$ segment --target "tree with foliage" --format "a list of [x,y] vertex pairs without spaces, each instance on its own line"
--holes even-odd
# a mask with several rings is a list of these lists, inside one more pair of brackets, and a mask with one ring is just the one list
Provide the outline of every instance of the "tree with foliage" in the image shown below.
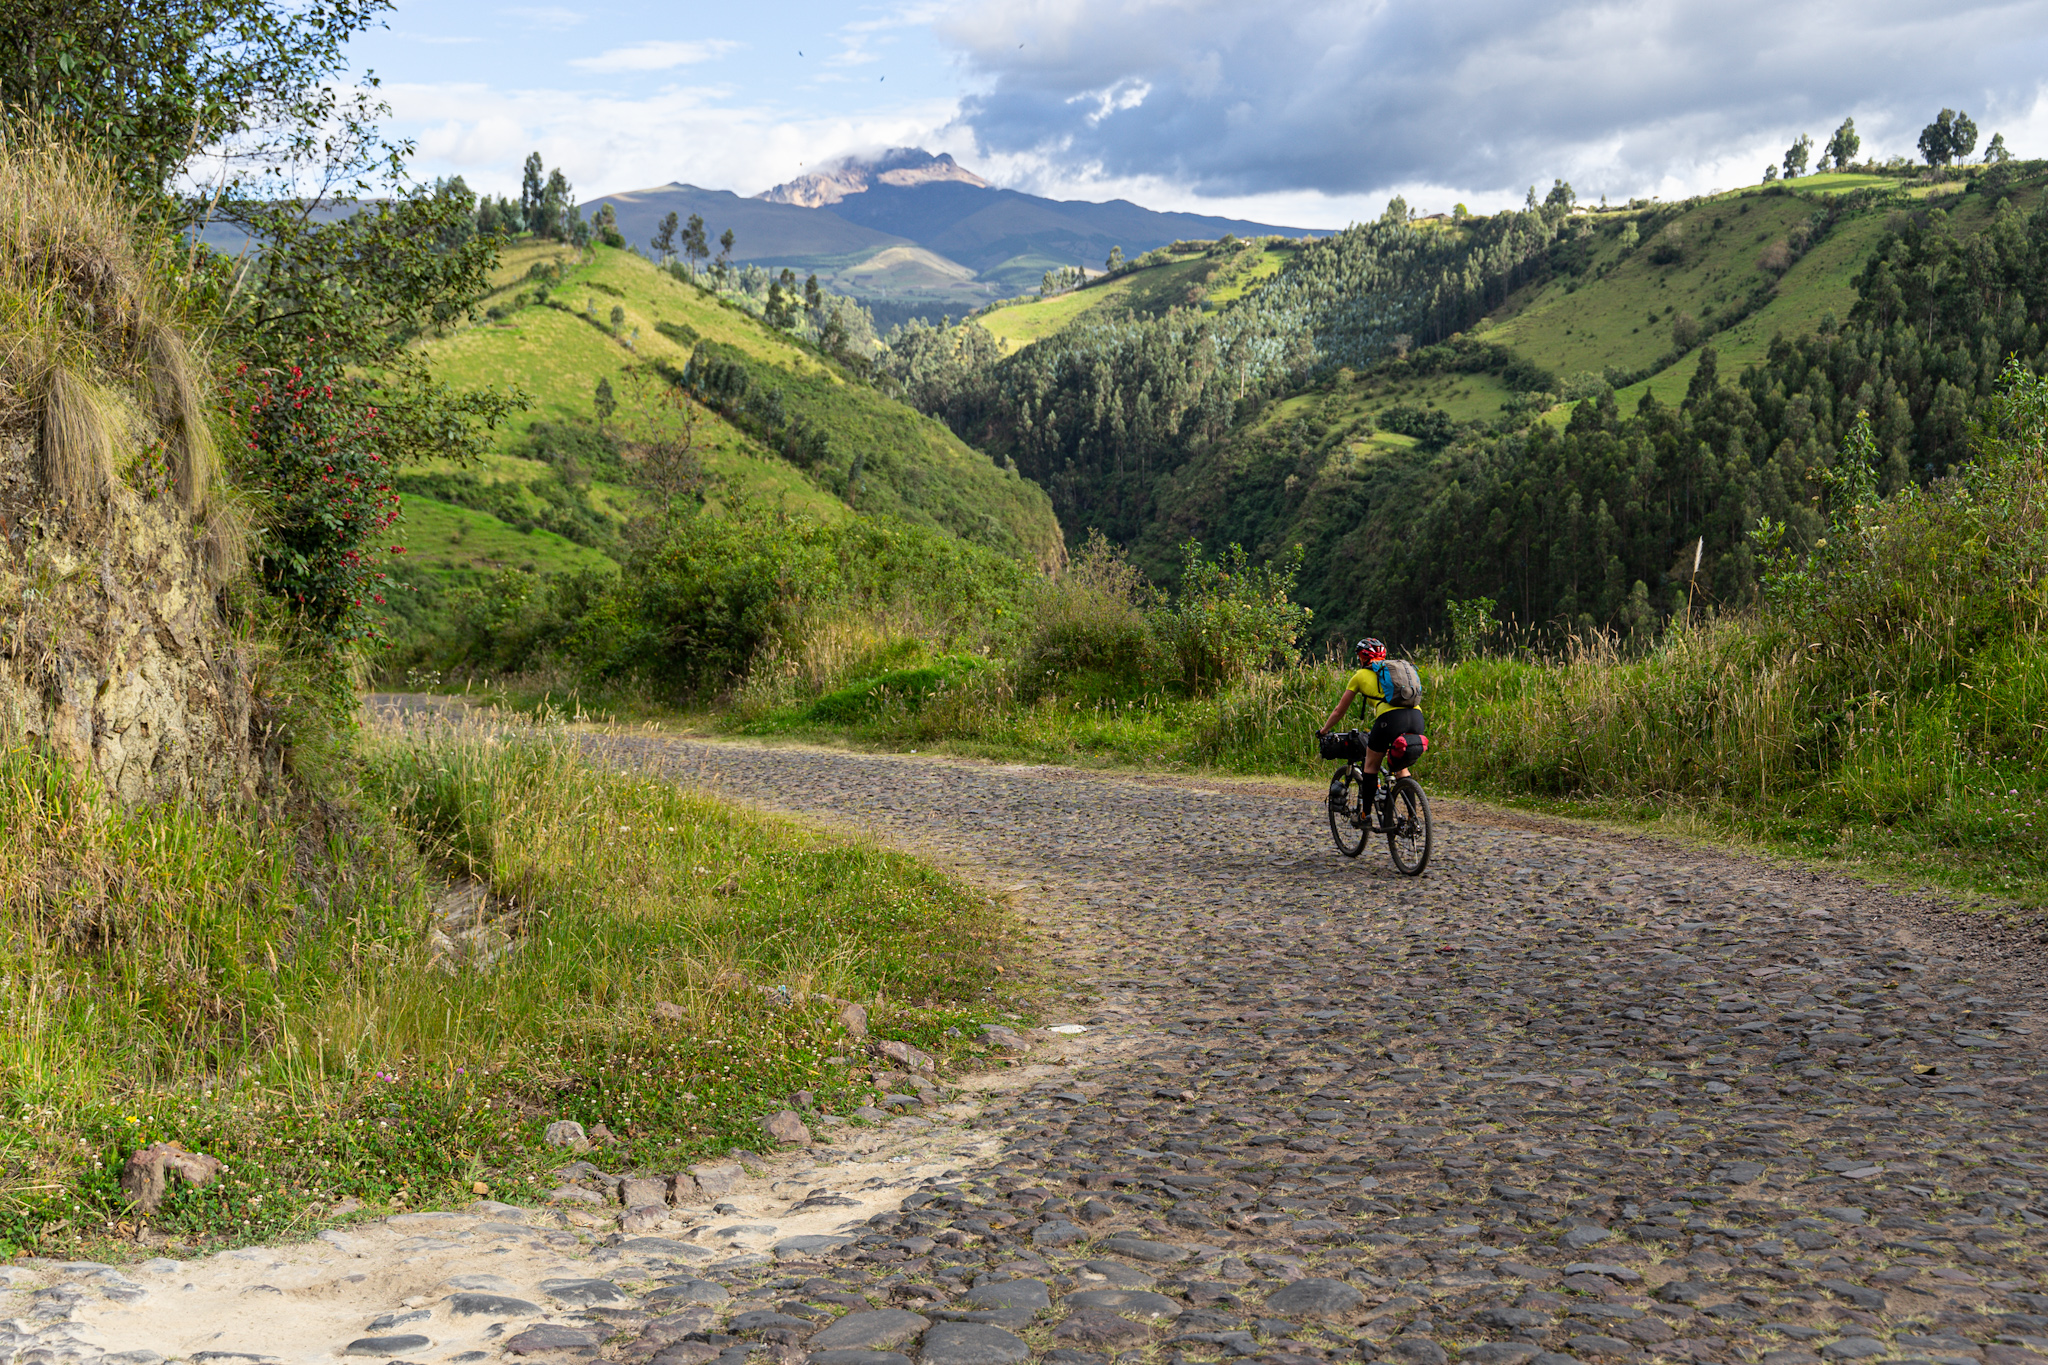
[[1568,214],[1576,205],[1576,195],[1571,185],[1561,179],[1554,179],[1553,186],[1544,198],[1544,207],[1560,210]]
[[1931,123],[1922,130],[1918,140],[1919,150],[1929,166],[1946,166],[1967,158],[1975,149],[1978,129],[1967,113],[1943,108]]
[[610,308],[609,319],[612,332],[616,336],[622,332],[626,319],[626,314],[622,304],[615,304]]
[[596,384],[593,396],[593,404],[599,431],[603,431],[617,410],[617,403],[613,389],[608,377],[600,377]]
[[569,214],[573,206],[573,188],[562,171],[557,167],[549,172],[535,215],[533,230],[539,235],[557,240],[569,240],[571,226]]
[[1987,164],[1997,164],[2006,162],[2012,158],[2012,154],[2007,148],[2002,133],[1995,133],[1986,147],[1983,160]]
[[706,227],[701,215],[692,213],[688,218],[686,227],[680,239],[684,253],[690,263],[691,270],[694,275],[698,263],[708,259],[711,253],[706,236]]
[[520,201],[521,220],[526,230],[538,233],[545,231],[539,224],[546,184],[546,171],[539,151],[533,151],[526,157],[523,168]]
[[477,213],[468,208],[477,201],[461,176],[435,179],[432,189],[436,198],[462,204],[463,212],[452,217],[441,235],[442,244],[449,249],[458,248],[472,239],[478,232]]
[[1120,245],[1113,245],[1105,263],[1105,273],[1113,275],[1122,269],[1126,263],[1124,254]]
[[804,308],[815,318],[823,304],[823,293],[817,274],[811,273],[804,284]]
[[1950,130],[1949,148],[1952,159],[1956,162],[1965,161],[1975,150],[1979,132],[1973,120],[1965,112],[1958,112]]
[[622,233],[618,230],[614,206],[609,201],[601,205],[591,222],[592,231],[597,240],[610,247],[624,250],[626,243]]
[[1831,164],[1836,171],[1845,170],[1856,158],[1860,151],[1860,139],[1852,117],[1844,119],[1832,135],[1823,152],[1823,164]]
[[1762,182],[1767,184],[1776,182],[1779,177],[1779,166],[1774,163],[1767,166],[1762,176]]
[[232,194],[236,181],[278,166],[302,164],[321,155],[327,138],[350,139],[374,113],[374,76],[347,92],[345,45],[350,36],[380,23],[392,0],[311,0],[290,6],[271,0],[179,0],[169,4],[136,0],[10,0],[0,8],[0,108],[48,122],[90,150],[110,155],[133,196],[154,213],[187,221],[203,212],[205,199],[164,195],[201,152],[226,164],[204,177]]
[[720,251],[718,261],[721,277],[730,267],[730,259],[736,240],[735,232],[729,227],[723,232],[719,238]]
[[1803,132],[1799,137],[1785,152],[1782,163],[1784,178],[1788,180],[1797,178],[1806,172],[1809,162],[1812,146],[1812,138]]
[[770,283],[763,315],[770,326],[786,329],[796,325],[798,311],[798,295],[796,278],[793,270],[785,266]]
[[1380,223],[1395,224],[1408,222],[1412,215],[1408,204],[1404,197],[1397,195],[1391,199],[1379,219]]
[[681,225],[678,212],[671,210],[661,221],[650,243],[663,264],[673,258]]

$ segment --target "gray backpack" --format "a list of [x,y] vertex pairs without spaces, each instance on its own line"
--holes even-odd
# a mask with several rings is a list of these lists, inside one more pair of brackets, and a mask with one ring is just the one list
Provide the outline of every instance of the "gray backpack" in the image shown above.
[[1395,707],[1419,707],[1422,696],[1422,688],[1418,672],[1409,661],[1388,659],[1370,665],[1378,678],[1385,703]]

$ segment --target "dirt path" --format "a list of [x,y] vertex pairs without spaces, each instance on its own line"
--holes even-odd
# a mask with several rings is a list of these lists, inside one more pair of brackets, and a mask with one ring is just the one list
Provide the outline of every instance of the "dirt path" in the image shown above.
[[[783,1159],[731,1214],[677,1212],[664,1246],[602,1241],[567,1215],[470,1215],[403,1299],[385,1282],[359,1308],[426,1314],[391,1330],[420,1341],[362,1352],[407,1361],[595,1358],[737,1365],[751,1352],[827,1365],[1104,1365],[1219,1360],[1599,1365],[1660,1358],[1793,1365],[1872,1359],[1963,1365],[2048,1365],[2048,1166],[2038,945],[1912,899],[1800,869],[1447,804],[1429,876],[1398,879],[1378,846],[1354,863],[1333,851],[1314,786],[1129,777],[932,759],[590,735],[594,753],[923,852],[1012,897],[1074,993],[1033,1063],[986,1080],[943,1114],[874,1131],[865,1166],[818,1152]],[[121,1307],[96,1272],[38,1274],[74,1300],[60,1329],[102,1345],[104,1323],[174,1299],[185,1266]],[[456,1317],[451,1280],[514,1254],[532,1258],[500,1276],[531,1313]],[[844,1243],[790,1243],[811,1188],[856,1193],[879,1182],[824,1229]],[[272,1292],[331,1298],[340,1262],[325,1262]],[[279,1359],[333,1359],[347,1339],[335,1337],[274,1353]],[[915,1180],[839,1177],[886,1169],[894,1156]]]

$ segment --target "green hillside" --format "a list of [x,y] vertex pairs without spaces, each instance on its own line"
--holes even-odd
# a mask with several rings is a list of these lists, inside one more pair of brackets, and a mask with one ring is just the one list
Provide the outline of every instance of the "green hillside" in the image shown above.
[[1275,276],[1298,245],[1291,240],[1268,238],[1257,242],[1181,243],[1148,254],[1137,267],[1110,277],[1094,278],[1081,287],[1053,297],[1006,304],[978,314],[976,320],[1000,342],[1006,352],[1050,336],[1080,321],[1109,321],[1130,317],[1157,317],[1176,307],[1216,308]]
[[[2048,165],[2009,164],[1823,175],[1683,201],[1588,212],[1573,207],[1566,186],[1547,203],[1484,217],[1412,218],[1398,201],[1383,218],[1289,250],[1264,277],[1203,278],[1198,299],[1168,261],[1045,301],[995,310],[978,319],[1008,347],[958,347],[963,363],[924,371],[913,398],[1048,487],[1070,538],[1101,531],[1159,580],[1172,581],[1183,540],[1242,544],[1264,558],[1302,547],[1301,598],[1333,635],[1365,629],[1418,641],[1443,631],[1448,602],[1487,596],[1523,630],[1651,629],[1690,603],[1732,608],[1755,598],[1766,541],[1797,552],[1818,537],[1828,474],[1853,444],[1883,492],[1940,477],[1968,454],[1967,429],[1996,395],[2005,357],[2048,364]],[[1132,307],[1141,289],[1172,299],[1193,307]]]
[[[1820,471],[1837,461],[1859,410],[1870,412],[1878,479],[1886,489],[1939,474],[1961,452],[1966,414],[1992,395],[2004,357],[2016,351],[2039,363],[2041,327],[2024,313],[1986,323],[1974,299],[1999,296],[1998,275],[2020,285],[2030,313],[2048,235],[2040,170],[1987,194],[1976,181],[1915,186],[1873,177],[1820,177],[1798,188],[1762,187],[1673,206],[1588,216],[1549,251],[1548,269],[1447,341],[1356,369],[1340,369],[1246,416],[1157,481],[1147,525],[1132,543],[1158,572],[1187,535],[1242,542],[1267,555],[1305,546],[1304,597],[1333,636],[1370,630],[1413,640],[1440,629],[1446,601],[1487,596],[1523,628],[1644,630],[1696,600],[1731,607],[1753,599],[1760,567],[1749,534],[1766,518],[1797,548],[1819,533]],[[1885,321],[1894,279],[1921,316]],[[1858,205],[1828,195],[1841,180],[1880,196]],[[1700,578],[1689,575],[1693,546],[1703,545]]]
[[[686,445],[684,460],[713,515],[739,501],[834,519],[857,508],[943,529],[1030,563],[1053,562],[1062,551],[1059,529],[1041,489],[960,442],[947,428],[860,382],[823,354],[629,251],[525,244],[505,250],[478,322],[420,342],[439,377],[457,387],[518,385],[533,402],[498,431],[494,451],[479,463],[430,462],[398,479],[422,553],[409,563],[418,588],[404,616],[416,626],[454,589],[497,567],[602,568],[620,552],[627,524],[652,508],[650,449]],[[691,362],[700,355],[724,358],[750,376],[743,402],[697,387]],[[594,398],[600,379],[608,383],[618,408],[601,426]]]

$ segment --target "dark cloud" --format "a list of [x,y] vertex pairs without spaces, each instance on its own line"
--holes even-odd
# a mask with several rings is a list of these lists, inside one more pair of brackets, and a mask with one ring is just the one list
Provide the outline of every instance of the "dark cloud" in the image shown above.
[[964,52],[982,90],[963,102],[962,118],[986,153],[1043,156],[1113,177],[1159,177],[1213,196],[1307,190],[1346,196],[1417,183],[1499,192],[1558,174],[1574,179],[1582,193],[1629,193],[1668,175],[1757,159],[1755,149],[1808,131],[1821,143],[1844,114],[1855,114],[1867,150],[1909,151],[1916,130],[1942,105],[1969,108],[1989,135],[1999,117],[2014,122],[2038,108],[2048,63],[2048,0],[2007,3],[1787,3],[1783,0],[1553,0],[1315,0],[1284,5],[1225,0],[1112,4],[1097,0],[985,0],[940,22],[940,34]]

